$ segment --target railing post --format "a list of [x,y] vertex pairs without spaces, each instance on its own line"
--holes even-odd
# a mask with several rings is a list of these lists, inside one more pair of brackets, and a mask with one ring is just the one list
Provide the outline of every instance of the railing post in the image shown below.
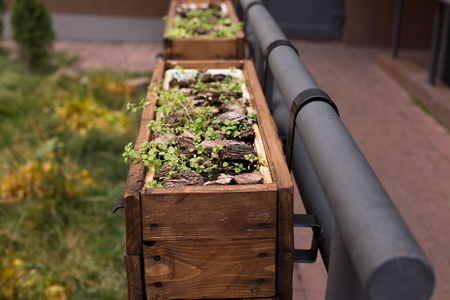
[[396,5],[396,9],[395,20],[393,37],[392,54],[393,57],[396,58],[398,57],[399,42],[400,42],[402,23],[403,15],[404,0],[397,0]]
[[444,5],[440,1],[436,1],[435,15],[433,35],[432,49],[431,54],[431,58],[429,74],[429,79],[428,81],[430,85],[434,85],[437,69],[438,56],[439,52],[441,36]]
[[336,228],[334,233],[329,267],[328,268],[328,276],[325,300],[355,300],[368,299],[365,295],[354,266],[347,249],[337,228]]

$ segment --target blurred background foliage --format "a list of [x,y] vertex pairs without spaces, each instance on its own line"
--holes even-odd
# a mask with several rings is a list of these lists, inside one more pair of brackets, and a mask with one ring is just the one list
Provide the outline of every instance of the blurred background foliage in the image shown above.
[[77,59],[61,53],[52,54],[54,71],[44,74],[29,71],[27,62],[11,60],[8,51],[2,50],[0,54],[0,281],[0,299],[126,299],[126,277],[122,255],[125,244],[125,227],[123,210],[113,215],[111,211],[115,199],[123,194],[128,168],[124,163],[121,155],[124,145],[136,138],[138,115],[125,113],[125,103],[145,97],[146,89],[129,88],[125,83],[127,79],[151,74],[129,74],[125,72],[93,71],[80,71],[69,67]]

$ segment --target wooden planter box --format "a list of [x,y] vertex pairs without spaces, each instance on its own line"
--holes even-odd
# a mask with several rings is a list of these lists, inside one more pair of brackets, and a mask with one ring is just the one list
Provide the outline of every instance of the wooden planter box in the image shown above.
[[[128,282],[129,299],[228,299],[245,298],[292,299],[293,245],[293,191],[290,177],[272,119],[268,109],[251,61],[166,61],[158,64],[153,73],[152,82],[160,83],[165,71],[178,65],[186,69],[224,69],[232,67],[242,69],[246,80],[252,106],[257,112],[257,121],[271,178],[262,184],[246,185],[170,187],[162,188],[144,188],[145,174],[143,163],[131,164],[125,192],[126,240],[125,258]],[[150,90],[147,97],[152,104],[144,108],[136,145],[152,140],[152,131],[145,126],[154,118],[153,108],[156,102]]]
[[[244,33],[242,30],[237,32],[235,37],[231,38],[176,38],[170,39],[165,37],[169,26],[169,22],[167,22],[164,32],[164,47],[163,51],[165,59],[186,59],[191,60],[206,59],[210,60],[227,59],[243,59],[245,55],[244,48]],[[230,15],[232,23],[240,23],[233,5],[229,0],[224,1],[212,0],[171,0],[167,16],[168,20],[173,19],[176,14],[176,7],[184,3],[187,4],[199,4],[224,3]]]

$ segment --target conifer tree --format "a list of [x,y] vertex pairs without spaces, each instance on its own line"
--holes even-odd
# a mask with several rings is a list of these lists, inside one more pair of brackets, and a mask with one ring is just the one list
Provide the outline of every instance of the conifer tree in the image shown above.
[[30,67],[35,68],[39,68],[44,67],[48,61],[50,48],[55,36],[52,27],[52,22],[51,17],[44,5],[40,0],[15,0],[12,10],[11,23],[13,34],[13,39],[18,43],[22,57],[27,61]]
[[4,0],[0,0],[0,39],[3,33],[3,22],[2,18],[6,9],[6,6]]

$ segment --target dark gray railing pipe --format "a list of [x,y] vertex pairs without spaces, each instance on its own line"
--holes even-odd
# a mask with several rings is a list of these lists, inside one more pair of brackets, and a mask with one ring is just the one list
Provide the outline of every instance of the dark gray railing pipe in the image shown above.
[[[325,267],[328,269],[329,262],[334,229],[334,218],[325,195],[302,141],[297,133],[294,139],[294,145],[293,152],[295,155],[292,160],[292,172],[295,178],[305,209],[307,213],[315,215],[322,229],[322,233],[319,247]],[[278,92],[280,91],[275,85],[272,97],[272,115],[281,136],[287,137],[287,126],[286,117],[290,115],[281,95]]]
[[[431,294],[434,283],[434,274],[432,268],[384,189],[338,116],[329,104],[322,102],[312,102],[303,107],[298,114],[296,126],[308,155],[327,198],[343,241],[348,250],[360,281],[369,299],[428,299]],[[281,45],[271,52],[268,62],[276,82],[280,89],[287,107],[290,107],[293,100],[298,94],[308,89],[319,88],[293,49]],[[263,50],[274,41],[284,37],[278,26],[266,9],[260,5],[254,5],[247,13],[247,21],[252,27],[259,44]],[[245,12],[246,5],[254,1],[240,1]],[[290,118],[285,116],[285,121]]]
[[333,238],[332,248],[330,260],[330,264],[328,270],[328,277],[326,291],[325,300],[334,300],[338,299],[353,300],[366,300],[367,298],[363,289],[357,273],[346,246],[342,239],[341,235],[338,228],[336,228]]
[[[273,65],[270,61],[274,55],[272,54],[281,52],[283,59],[276,62],[281,64],[279,67],[297,75],[290,80],[283,82],[281,87],[278,80],[279,87],[282,92],[284,98],[288,97],[292,101],[296,95],[285,95],[286,90],[283,86],[295,85],[302,91],[311,88],[318,88],[317,84],[309,73],[309,72],[299,59],[297,53],[289,47],[283,46],[279,46],[272,51],[269,57],[269,64]],[[253,5],[247,12],[247,23],[251,26],[261,48],[263,53],[271,43],[277,40],[288,40],[276,22],[271,15],[263,5]],[[252,3],[262,1],[250,0],[241,0],[240,3],[244,11]],[[272,75],[276,78],[275,74]]]
[[[328,266],[334,226],[334,220],[330,209],[314,170],[307,155],[302,142],[298,137],[295,138],[294,149],[297,156],[293,158],[292,167],[294,176],[300,180],[296,181],[307,212],[316,216],[323,230],[321,242],[319,246],[324,262],[326,269]],[[279,29],[278,25],[264,7],[260,5],[253,5],[246,13],[247,21],[251,28],[252,36],[255,36],[261,49],[266,49],[273,41],[286,39],[284,33]],[[318,88],[314,80],[299,59],[295,51],[289,47],[282,47],[280,46],[272,51],[272,53],[285,50],[285,59],[280,61],[280,68],[285,69],[290,69],[293,74],[305,74],[301,80],[295,77],[290,80],[283,82],[283,85],[298,85],[301,89]],[[279,103],[281,99],[271,99],[270,108],[276,122],[280,120],[277,125],[282,135],[287,136],[287,122],[284,122],[289,119],[289,111],[284,103]],[[261,1],[255,0],[240,0],[241,6],[245,12],[248,6],[255,2],[262,3]],[[266,19],[263,23],[255,21],[254,14],[259,15],[261,19]],[[282,98],[291,97],[294,99],[295,95],[288,95],[282,94]],[[280,88],[282,92],[290,89]],[[269,60],[273,57],[271,53]]]
[[314,102],[307,105],[298,113],[297,128],[324,190],[334,215],[337,226],[347,247],[362,284],[370,299],[428,299],[431,294],[434,283],[434,274],[431,266],[386,192],[345,127],[331,106],[325,103]]

